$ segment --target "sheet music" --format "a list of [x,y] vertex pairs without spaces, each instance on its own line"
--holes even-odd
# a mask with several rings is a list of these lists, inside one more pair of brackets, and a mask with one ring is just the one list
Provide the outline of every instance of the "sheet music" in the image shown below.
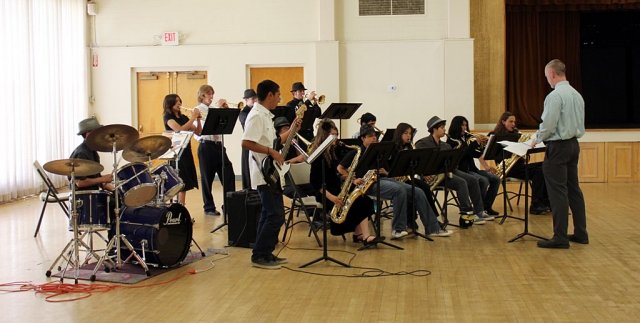
[[316,149],[314,151],[311,155],[306,158],[306,162],[310,164],[319,156],[325,151],[332,142],[336,140],[337,136],[335,135],[330,135],[324,142]]
[[493,134],[491,134],[488,139],[483,152],[480,158],[485,158],[486,153],[488,152],[488,148],[492,146],[494,143],[495,139]]
[[166,152],[157,159],[175,159],[178,155],[182,149],[186,148],[190,141],[194,133],[190,131],[172,132],[174,131],[165,131],[162,135],[170,138],[172,143],[172,147]]
[[[534,139],[533,138],[523,142],[500,141],[499,143],[503,146],[505,150],[518,155],[522,157],[526,155],[528,150],[531,149],[531,144]],[[541,148],[546,146],[542,141],[541,143],[536,144],[534,148]]]

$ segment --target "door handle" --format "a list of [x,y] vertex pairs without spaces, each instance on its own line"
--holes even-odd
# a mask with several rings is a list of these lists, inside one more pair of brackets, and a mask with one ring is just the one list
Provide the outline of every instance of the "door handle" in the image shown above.
[[143,127],[144,126],[140,124],[138,128],[138,131],[141,132],[142,132]]

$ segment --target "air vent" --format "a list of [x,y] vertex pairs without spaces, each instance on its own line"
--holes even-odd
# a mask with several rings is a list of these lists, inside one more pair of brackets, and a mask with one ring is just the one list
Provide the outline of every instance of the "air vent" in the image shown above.
[[421,15],[425,14],[425,0],[359,0],[359,16],[374,16],[397,15]]

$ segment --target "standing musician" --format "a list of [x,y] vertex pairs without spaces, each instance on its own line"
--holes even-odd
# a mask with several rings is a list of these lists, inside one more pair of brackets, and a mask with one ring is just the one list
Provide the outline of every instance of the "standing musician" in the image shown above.
[[[275,109],[280,99],[280,90],[278,84],[270,80],[264,80],[258,84],[257,89],[258,102],[255,103],[246,120],[242,143],[243,148],[250,150],[249,164],[252,188],[258,191],[263,206],[258,225],[255,242],[251,258],[252,266],[265,269],[280,269],[282,264],[287,263],[287,259],[277,257],[272,254],[278,241],[279,232],[285,220],[284,205],[282,194],[278,194],[272,191],[263,177],[261,166],[263,159],[270,155],[277,162],[281,164],[285,161],[283,157],[277,150],[272,149],[274,141],[276,141],[276,134],[272,120],[273,114],[269,111]],[[300,120],[296,119],[294,123],[300,124]],[[284,143],[284,135],[279,143]]]
[[[163,117],[165,130],[182,131],[192,131],[198,136],[202,130],[202,125],[200,119],[200,110],[194,108],[190,118],[182,114],[180,111],[182,104],[181,98],[176,94],[170,94],[164,97],[163,108],[164,113]],[[181,204],[186,204],[186,192],[194,188],[198,188],[197,175],[196,171],[190,143],[184,149],[180,158],[178,167],[179,171],[178,175],[184,183],[184,186],[178,194],[178,199]],[[176,165],[174,161],[170,161],[170,165],[175,169]]]
[[480,135],[474,136],[468,132],[468,120],[463,116],[457,116],[452,119],[449,129],[447,143],[451,145],[454,149],[463,149],[465,152],[463,157],[458,166],[458,170],[476,177],[480,186],[480,191],[482,195],[484,208],[485,212],[490,216],[498,215],[500,213],[492,209],[492,207],[498,192],[500,184],[500,178],[486,170],[479,170],[474,162],[474,158],[478,158],[481,156],[488,139],[486,136]]
[[[335,151],[337,141],[335,141],[323,152],[323,156],[315,159],[311,166],[310,177],[310,183],[316,191],[316,200],[322,203],[323,160],[325,161],[324,172],[325,176],[324,180],[326,189],[326,210],[329,211],[336,205],[339,207],[343,205],[343,201],[339,196],[341,189],[341,183],[337,168],[338,166],[338,160]],[[369,230],[369,224],[368,217],[374,213],[373,200],[366,195],[362,195],[353,202],[347,214],[344,222],[339,224],[332,221],[330,223],[331,235],[340,235],[354,231],[353,242],[361,242],[366,246],[377,243],[384,240],[384,237],[374,237]],[[329,119],[322,119],[315,139],[314,150],[321,145],[323,141],[331,135],[338,135],[338,130],[333,121]],[[342,185],[351,185],[351,183],[346,183]]]
[[[531,196],[532,200],[530,206],[529,213],[538,215],[550,211],[547,191],[545,185],[545,177],[543,171],[542,162],[532,163],[525,164],[524,159],[520,158],[505,176],[526,180],[525,170],[528,170],[529,179],[531,179],[532,194]],[[490,132],[489,135],[495,134],[518,133],[516,126],[516,118],[511,112],[504,112],[501,116],[496,125],[494,131]],[[484,168],[495,174],[496,170],[494,167],[490,167],[483,158],[478,159]],[[502,160],[502,155],[501,153],[495,163],[499,165]],[[512,154],[504,150],[504,157],[509,158]]]
[[[374,127],[375,129],[376,120],[376,116],[371,113],[367,112],[362,115],[360,119],[360,127],[366,124],[368,124]],[[353,140],[354,139],[359,138],[359,131],[358,131],[352,135]]]
[[[400,123],[395,130],[393,139],[392,140],[396,145],[394,150],[392,153],[388,164],[392,166],[400,150],[410,150],[414,149],[412,142],[415,133],[415,129],[410,125],[406,123]],[[434,199],[428,184],[423,179],[409,178],[403,178],[403,182],[411,185],[412,180],[415,186],[415,187],[422,190],[431,208],[432,214],[430,211],[429,215],[433,214],[435,220],[429,218],[429,221],[437,221],[438,214]],[[413,204],[410,198],[408,205],[409,214],[416,214],[412,212],[413,208]],[[450,231],[444,230],[437,236],[444,236]]]
[[[223,196],[230,192],[235,192],[235,175],[232,164],[227,156],[226,149],[222,144],[221,135],[204,135],[196,138],[200,143],[198,150],[199,163],[201,179],[204,214],[216,216],[221,214],[216,209],[215,203],[212,194],[212,186],[216,173],[223,184]],[[197,92],[199,105],[196,107],[202,114],[207,113],[209,108],[213,101],[214,89],[209,85],[202,85]],[[215,108],[229,108],[225,99],[220,99],[215,103]],[[222,162],[224,158],[224,177]]]
[[[486,220],[490,220],[495,219],[484,213],[484,207],[482,202],[482,198],[478,181],[475,177],[457,170],[452,170],[452,177],[447,180],[447,188],[456,191],[458,195],[458,200],[460,204],[460,210],[461,214],[469,214],[471,211],[474,215],[474,224],[484,224]],[[437,148],[440,150],[449,150],[453,148],[441,139],[445,136],[446,128],[445,130],[446,121],[434,116],[428,121],[427,125],[430,136],[422,138],[416,142],[416,148]]]
[[[396,181],[387,177],[388,173],[386,169],[387,165],[383,165],[378,171],[378,179],[380,187],[380,197],[384,199],[388,199],[392,200],[394,206],[393,210],[394,216],[392,222],[392,239],[398,239],[408,235],[407,228],[407,221],[408,217],[407,208],[408,199],[411,197],[412,189],[410,185]],[[418,212],[425,228],[426,235],[439,235],[442,231],[433,212],[429,206],[425,194],[420,190],[415,190],[416,195],[415,199],[416,203],[415,208]],[[363,158],[366,150],[369,145],[378,141],[375,129],[370,124],[366,124],[361,127],[360,138],[362,142],[360,158]],[[350,168],[356,154],[355,150],[348,153],[342,160],[337,168],[338,172],[346,178],[350,171],[355,171]],[[353,184],[360,185],[365,183],[363,178],[367,171],[363,171],[355,174]],[[366,194],[371,195],[375,195],[377,191],[377,184],[371,185]]]
[[[287,103],[287,107],[293,108],[297,111],[298,107],[303,104],[306,104],[307,108],[311,113],[307,114],[314,120],[320,117],[322,113],[321,109],[317,102],[316,93],[315,91],[311,91],[309,95],[307,100],[305,102],[305,91],[307,90],[301,82],[295,82],[292,86],[291,92],[294,98],[289,102]],[[312,142],[314,137],[314,132],[312,127],[305,129],[301,129],[297,132],[306,139]]]
[[[257,99],[257,93],[252,89],[248,89],[244,91],[243,99],[245,100],[245,106],[239,114],[239,120],[241,124],[243,131],[245,131],[245,122],[248,115],[250,111]],[[251,184],[248,160],[249,156],[249,151],[243,148],[241,158],[242,189],[245,190],[250,188]]]

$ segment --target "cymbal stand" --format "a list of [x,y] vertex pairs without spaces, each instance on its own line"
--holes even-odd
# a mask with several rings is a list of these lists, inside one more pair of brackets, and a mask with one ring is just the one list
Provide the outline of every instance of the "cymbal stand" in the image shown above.
[[[106,246],[104,255],[100,259],[96,265],[90,279],[91,281],[95,281],[96,276],[95,275],[98,270],[115,244],[116,254],[116,268],[120,268],[134,256],[137,261],[143,267],[147,276],[151,276],[151,273],[144,259],[138,255],[131,244],[120,231],[120,211],[118,194],[117,192],[119,181],[117,174],[118,165],[116,159],[116,142],[113,140],[113,150],[112,150],[114,165],[113,163],[115,186],[115,195],[116,203],[115,207],[116,233]],[[129,257],[123,262],[121,258],[121,242],[123,242],[130,251],[131,253]],[[105,266],[105,272],[110,272],[109,268]]]

